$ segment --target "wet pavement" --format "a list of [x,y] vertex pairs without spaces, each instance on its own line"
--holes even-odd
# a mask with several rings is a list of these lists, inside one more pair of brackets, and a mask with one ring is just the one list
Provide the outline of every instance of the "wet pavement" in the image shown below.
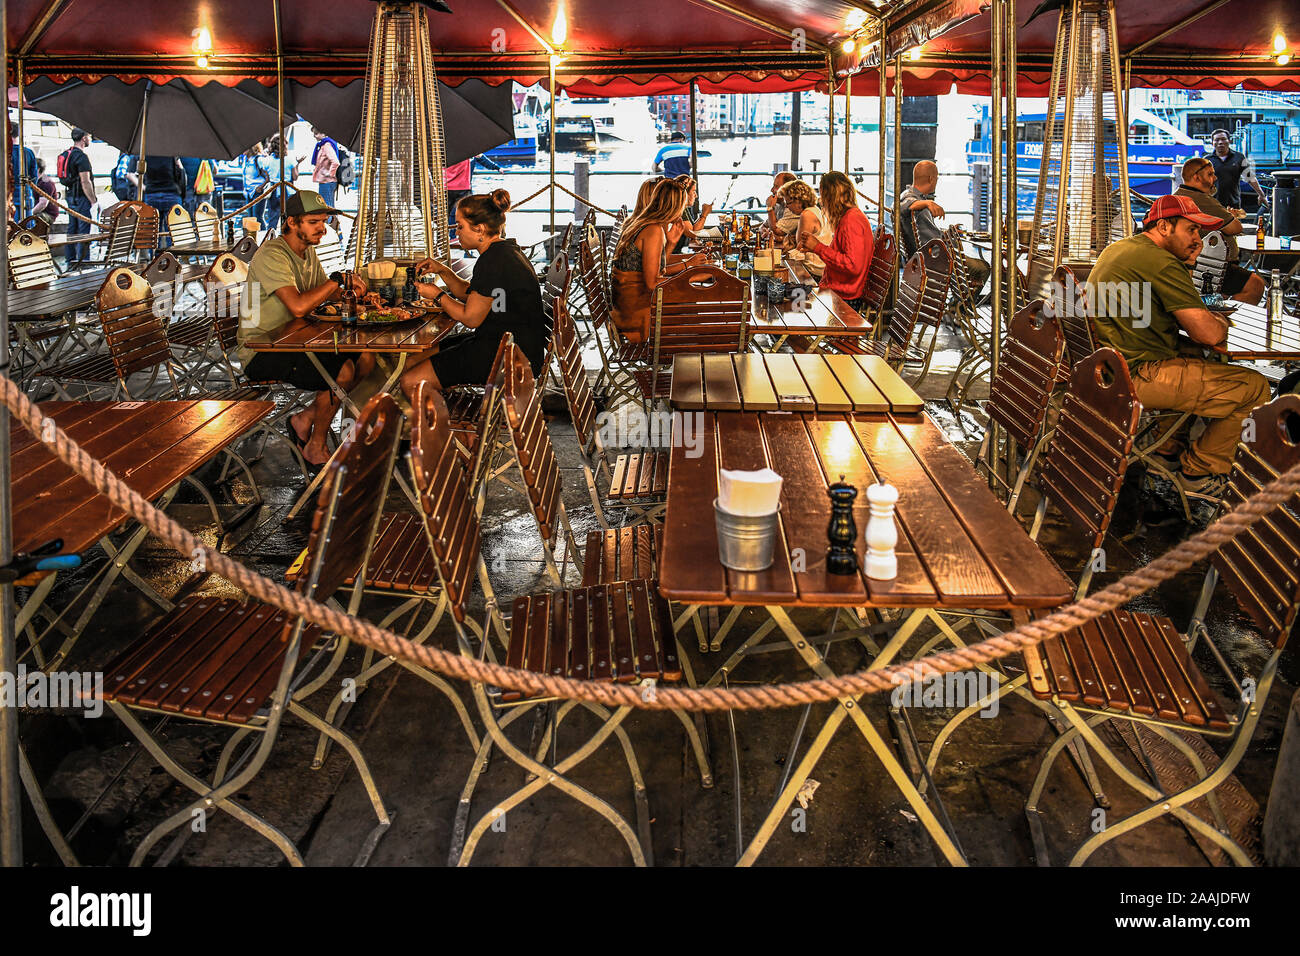
[[[803,711],[792,709],[706,716],[713,786],[704,787],[681,724],[669,713],[633,712],[624,725],[645,781],[656,865],[729,865],[755,833],[780,786]],[[344,726],[363,750],[393,823],[373,854],[371,865],[445,865],[457,808],[475,754],[450,702],[423,679],[395,665],[380,673],[360,695]],[[83,864],[123,864],[153,826],[189,803],[192,794],[156,765],[116,718],[32,711],[23,716],[23,740],[56,819]],[[760,860],[761,865],[936,865],[944,861],[862,737],[846,722],[811,774],[819,784],[801,812],[785,814]],[[943,750],[933,780],[967,858],[975,865],[1030,865],[1036,860],[1023,805],[1041,757],[1056,735],[1037,708],[1011,696],[993,717],[969,719]],[[352,761],[335,746],[319,771],[311,768],[317,733],[293,718],[286,719],[267,767],[235,798],[294,839],[310,865],[349,864],[377,820]],[[481,839],[473,862],[485,865],[627,865],[629,850],[611,825],[568,796],[548,787],[508,813]],[[284,449],[272,444],[253,468],[265,500],[259,513],[229,536],[225,548],[252,569],[278,580],[306,543],[310,518],[283,519],[304,485]],[[539,541],[522,496],[499,482],[489,490],[483,525],[484,555],[500,601],[548,587]],[[1300,663],[1289,653],[1225,804],[1231,830],[1255,853],[1288,703],[1300,679]],[[184,865],[283,865],[277,848],[219,812],[206,818],[204,830],[162,842],[166,860]],[[95,671],[157,618],[158,609],[119,581],[74,651],[68,668]],[[1051,863],[1062,864],[1096,824],[1095,804],[1074,766],[1063,758],[1052,773],[1041,806]],[[1131,475],[1106,544],[1107,565],[1094,590],[1161,554],[1187,532],[1183,526],[1140,528],[1138,519],[1148,505]],[[1191,838],[1182,824],[1166,817],[1106,845],[1095,863],[1197,866],[1219,861]],[[565,502],[580,543],[596,524],[563,398],[551,395],[549,428],[562,466]],[[624,751],[613,739],[569,776],[635,824],[636,804]],[[215,577],[194,575],[173,553],[150,539],[135,556],[134,568],[160,592],[237,596],[233,586]],[[1270,651],[1222,591],[1207,616],[1211,635],[1236,670],[1256,675]],[[165,746],[200,776],[212,775],[227,734],[212,726],[170,720],[160,731]],[[972,457],[982,425],[968,414],[964,432],[942,397],[956,351],[941,348],[922,391],[934,420]],[[1187,623],[1205,570],[1186,571],[1134,605]],[[526,781],[523,771],[495,754],[472,797],[470,823]],[[732,686],[810,676],[790,652],[753,655],[728,676]],[[1073,579],[1090,557],[1089,542],[1050,515],[1039,540]],[[747,610],[719,652],[700,654],[690,634],[682,644],[701,684],[762,621],[761,610]],[[169,513],[216,542],[210,514],[197,495],[184,487]],[[512,724],[511,739],[535,753],[547,729],[550,708],[537,705]],[[579,708],[562,721],[555,739],[561,757],[586,740],[599,722]],[[1098,762],[1112,821],[1146,803]],[[910,707],[907,712],[925,752],[953,711]],[[831,643],[828,661],[838,673],[866,666],[870,656],[857,641]],[[27,861],[47,865],[58,862],[29,811],[24,828]],[[887,697],[865,698],[863,708],[888,742],[892,733]],[[100,552],[55,591],[55,604],[106,557]],[[803,753],[832,706],[812,707],[799,751]],[[795,614],[805,634],[828,629],[827,614]],[[1134,750],[1105,727],[1104,738],[1141,774]],[[378,621],[395,605],[368,597],[361,614]],[[454,649],[454,633],[445,619],[430,641]],[[339,676],[357,674],[362,654],[354,645]],[[249,488],[237,481],[227,489],[236,501],[249,501]],[[1026,522],[1037,500],[1030,487],[1019,512]],[[1212,658],[1200,647],[1196,656],[1213,683]],[[408,511],[404,497],[394,489],[388,507]],[[307,705],[321,712],[330,693],[321,691]],[[1214,686],[1225,700],[1236,693],[1222,680]],[[472,612],[482,618],[482,595],[475,595]],[[1006,661],[1008,675],[1018,675],[1018,661]],[[473,713],[468,688],[456,686]]]

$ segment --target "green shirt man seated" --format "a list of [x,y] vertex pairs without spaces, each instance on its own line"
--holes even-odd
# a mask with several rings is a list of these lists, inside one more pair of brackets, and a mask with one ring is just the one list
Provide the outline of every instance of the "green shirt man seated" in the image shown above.
[[[318,393],[310,407],[289,418],[290,436],[310,470],[324,464],[330,456],[325,440],[338,405],[320,368],[346,391],[373,369],[374,357],[371,353],[314,353],[316,365],[308,353],[255,351],[248,342],[267,338],[290,322],[304,317],[341,293],[338,283],[327,278],[315,250],[325,234],[326,222],[338,211],[326,205],[317,192],[301,191],[289,197],[284,208],[284,234],[261,244],[250,263],[246,291],[242,298],[237,353],[250,381],[283,381],[298,388]],[[351,282],[359,297],[367,293],[366,282],[354,275]]]
[[1221,496],[1245,416],[1271,397],[1267,380],[1256,371],[1205,357],[1205,349],[1222,350],[1227,339],[1228,322],[1204,306],[1185,262],[1199,251],[1201,230],[1218,228],[1223,221],[1201,212],[1190,198],[1175,195],[1159,197],[1146,215],[1143,233],[1113,243],[1102,252],[1089,276],[1087,286],[1099,340],[1120,352],[1128,362],[1138,397],[1145,409],[1166,409],[1192,413],[1207,419],[1204,433],[1186,446],[1178,436],[1165,436],[1171,467],[1179,469],[1177,479],[1188,497],[1215,500]]

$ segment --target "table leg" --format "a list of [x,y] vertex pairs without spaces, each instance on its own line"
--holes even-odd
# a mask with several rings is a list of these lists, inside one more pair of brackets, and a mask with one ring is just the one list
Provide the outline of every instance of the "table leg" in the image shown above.
[[[965,865],[965,859],[880,734],[860,708],[859,697],[837,699],[836,707],[823,726],[753,840],[741,856],[738,865],[752,865],[760,854],[845,717],[853,721],[944,857],[954,866]],[[786,638],[814,672],[823,677],[836,676],[820,655],[807,641],[793,623],[782,606],[769,606],[768,611]],[[914,611],[872,664],[872,669],[883,667],[899,652],[909,636],[932,612],[926,609]]]

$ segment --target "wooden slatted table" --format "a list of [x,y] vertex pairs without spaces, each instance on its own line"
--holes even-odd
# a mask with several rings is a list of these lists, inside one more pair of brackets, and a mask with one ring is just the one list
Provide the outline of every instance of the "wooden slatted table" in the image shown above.
[[1265,307],[1242,303],[1230,316],[1231,322],[1224,354],[1235,360],[1300,360],[1300,317],[1284,314],[1279,322],[1269,323]]
[[915,414],[923,409],[924,402],[883,359],[876,356],[812,353],[681,354],[674,359],[670,404],[678,410],[745,411],[806,411]]
[[[153,499],[207,463],[275,409],[271,401],[186,400],[133,402],[74,402],[52,401],[39,404],[42,412],[146,499]],[[28,551],[53,538],[63,538],[66,552],[83,552],[125,522],[128,516],[67,466],[21,424],[11,422],[11,453],[14,551]]]
[[440,314],[435,317],[388,325],[359,325],[348,328],[339,323],[302,318],[292,320],[270,335],[249,337],[244,344],[255,351],[320,353],[345,352],[419,353],[430,349],[457,327],[457,323]]
[[[342,324],[305,318],[295,319],[268,335],[249,336],[243,343],[255,351],[306,353],[331,390],[355,419],[360,413],[350,401],[347,394],[328,373],[317,358],[318,353],[349,353],[372,352],[396,357],[392,370],[379,392],[391,392],[395,389],[409,357],[430,350],[453,331],[463,327],[440,312],[432,317],[389,325],[359,326],[345,328]],[[289,512],[288,517],[292,518],[311,500],[327,471],[322,468]],[[395,476],[399,486],[410,498],[412,494],[399,470]]]
[[813,340],[809,348],[814,348],[823,336],[860,338],[871,333],[873,325],[834,292],[823,290],[807,291],[814,288],[815,281],[799,262],[785,259],[775,273],[786,283],[804,287],[792,297],[774,304],[764,296],[753,296],[748,335],[763,334],[773,336],[773,349],[778,348],[790,335],[807,337]]
[[[788,615],[791,608],[911,608],[907,616],[873,660],[872,668],[892,663],[921,625],[930,621],[954,645],[961,640],[940,613],[982,608],[1027,613],[1026,609],[1056,607],[1069,601],[1073,587],[934,424],[924,415],[755,412],[703,412],[703,434],[684,442],[685,415],[676,412],[663,543],[659,554],[660,590],[665,597],[688,605],[685,619],[703,605],[733,606],[708,650],[716,650],[743,606],[764,606],[773,622],[757,629],[721,666],[705,686],[717,686],[774,626],[814,674],[834,676],[814,637],[803,634]],[[734,572],[720,564],[713,515],[719,468],[756,469],[770,467],[784,477],[772,567],[760,572]],[[810,745],[739,862],[751,865],[787,816],[790,805],[843,722],[852,719],[946,859],[958,865],[965,859],[935,813],[938,793],[923,798],[885,739],[854,699],[842,699]],[[890,581],[870,579],[861,572],[844,576],[827,574],[825,564],[830,506],[826,488],[841,475],[860,490],[854,506],[859,567],[864,560],[868,484],[884,479],[900,490],[896,511],[898,575]]]

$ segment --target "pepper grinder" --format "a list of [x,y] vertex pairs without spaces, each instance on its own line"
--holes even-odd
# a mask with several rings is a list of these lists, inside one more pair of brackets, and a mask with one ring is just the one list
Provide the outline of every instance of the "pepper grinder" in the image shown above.
[[840,480],[827,488],[832,504],[832,510],[827,532],[829,546],[827,552],[827,573],[838,575],[851,575],[857,572],[858,567],[854,545],[857,531],[852,511],[852,505],[858,493],[854,486],[844,482],[844,476],[840,474]]
[[894,508],[899,494],[894,486],[881,482],[868,487],[867,494],[870,510],[865,536],[867,548],[865,561],[867,577],[880,580],[888,580],[897,577],[897,560],[895,552],[897,533],[894,517]]

